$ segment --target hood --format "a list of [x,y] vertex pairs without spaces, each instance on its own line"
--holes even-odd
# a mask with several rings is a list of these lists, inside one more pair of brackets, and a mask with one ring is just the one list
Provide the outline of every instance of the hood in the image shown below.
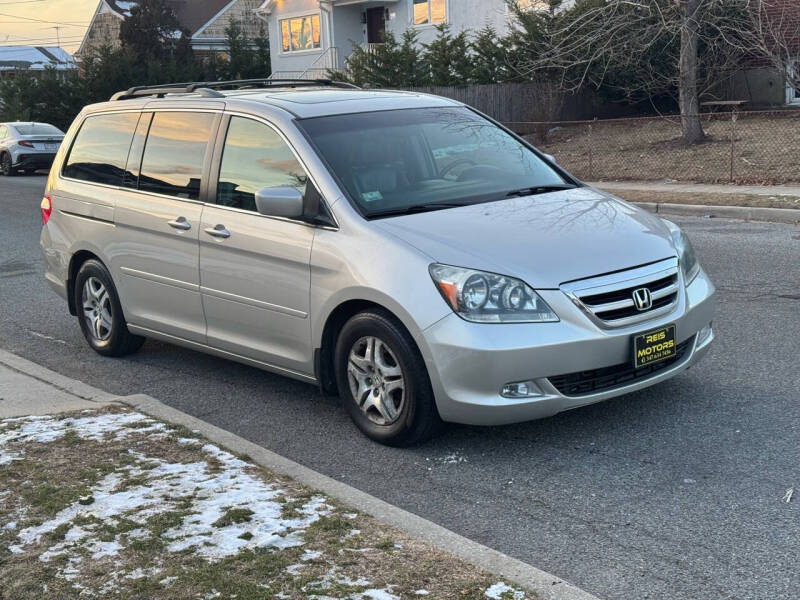
[[488,271],[519,278],[536,289],[556,288],[562,283],[630,268],[676,256],[669,230],[658,216],[589,187],[378,220],[373,223],[415,247],[439,263]]

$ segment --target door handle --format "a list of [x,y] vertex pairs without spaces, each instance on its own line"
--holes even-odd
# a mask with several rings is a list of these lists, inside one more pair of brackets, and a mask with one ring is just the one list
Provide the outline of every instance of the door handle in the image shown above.
[[186,231],[191,229],[191,224],[187,221],[185,217],[181,216],[176,219],[172,221],[168,221],[168,225],[174,229]]
[[224,225],[219,224],[212,228],[206,228],[204,231],[208,234],[214,237],[225,239],[229,238],[231,236],[230,232],[226,229]]

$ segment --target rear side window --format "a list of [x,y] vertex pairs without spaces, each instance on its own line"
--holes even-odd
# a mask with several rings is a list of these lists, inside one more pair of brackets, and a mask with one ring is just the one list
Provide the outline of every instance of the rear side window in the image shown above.
[[84,181],[113,185],[120,185],[123,179],[130,146],[140,113],[116,113],[88,117],[84,122],[74,142],[62,171],[63,176]]
[[139,190],[196,200],[199,198],[204,161],[215,115],[208,113],[158,112],[154,115],[145,147],[139,179]]
[[270,126],[248,119],[235,116],[231,118],[223,153],[217,195],[217,204],[256,212],[255,193],[260,189],[270,187],[294,187],[305,194],[308,178],[302,166],[282,138]]

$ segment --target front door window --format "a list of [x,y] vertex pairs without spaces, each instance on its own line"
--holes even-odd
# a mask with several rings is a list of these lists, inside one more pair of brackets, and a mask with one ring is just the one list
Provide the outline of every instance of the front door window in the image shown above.
[[367,24],[367,42],[370,44],[379,44],[384,42],[385,24],[385,11],[384,7],[378,7],[376,8],[371,8],[366,10]]

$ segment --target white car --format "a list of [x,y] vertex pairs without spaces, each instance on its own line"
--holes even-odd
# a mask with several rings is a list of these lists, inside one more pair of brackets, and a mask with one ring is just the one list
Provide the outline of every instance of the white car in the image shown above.
[[12,123],[0,123],[0,173],[6,176],[12,176],[21,171],[30,173],[42,169],[49,169],[64,138],[64,132],[50,124],[30,122],[14,122]]

